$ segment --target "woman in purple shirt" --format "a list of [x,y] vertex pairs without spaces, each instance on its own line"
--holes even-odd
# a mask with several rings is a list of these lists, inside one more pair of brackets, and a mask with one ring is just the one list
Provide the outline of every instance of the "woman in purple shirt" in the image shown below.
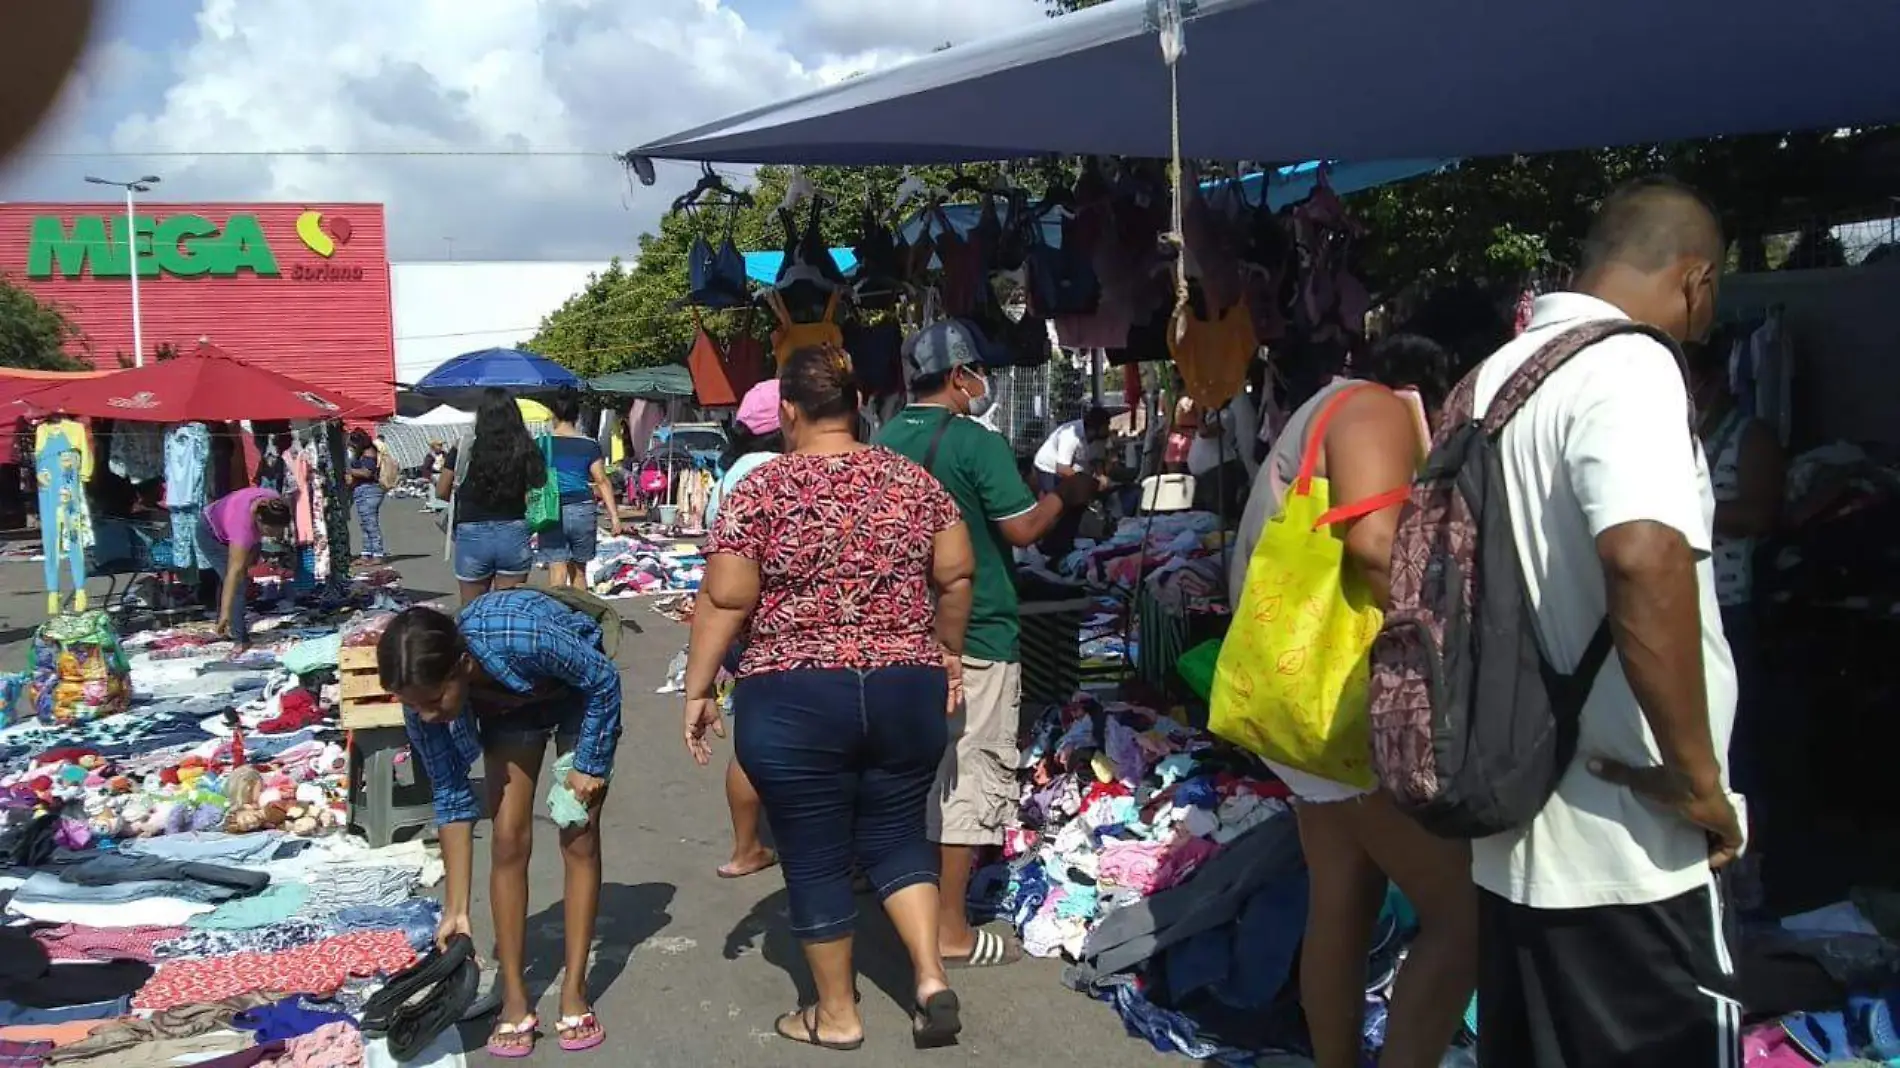
[[284,542],[291,519],[289,506],[276,491],[249,486],[226,495],[207,505],[200,516],[198,538],[199,566],[223,570],[216,633],[248,645],[245,599],[249,568],[267,541],[273,549]]

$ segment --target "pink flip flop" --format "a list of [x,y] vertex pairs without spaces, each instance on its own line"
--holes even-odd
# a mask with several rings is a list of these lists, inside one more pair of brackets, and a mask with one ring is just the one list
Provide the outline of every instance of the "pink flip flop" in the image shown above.
[[[593,1011],[573,1016],[563,1016],[558,1020],[556,1030],[560,1035],[559,1042],[560,1048],[565,1052],[580,1052],[599,1047],[605,1040],[605,1032]],[[568,1034],[581,1031],[589,1028],[594,1032],[588,1037],[575,1039],[567,1037]]]
[[[491,1056],[509,1059],[521,1059],[532,1055],[538,1024],[537,1016],[531,1013],[517,1023],[497,1022],[485,1049]],[[498,1044],[498,1039],[517,1038],[524,1035],[528,1037],[526,1043],[510,1044]]]

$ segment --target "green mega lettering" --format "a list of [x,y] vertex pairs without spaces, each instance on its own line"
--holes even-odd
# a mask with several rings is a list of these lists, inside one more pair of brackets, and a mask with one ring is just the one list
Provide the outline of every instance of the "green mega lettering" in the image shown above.
[[[254,213],[231,215],[221,227],[202,215],[183,214],[164,217],[136,216],[134,232],[140,278],[153,278],[163,274],[185,277],[209,276],[230,277],[246,270],[263,277],[278,277],[278,264]],[[80,215],[72,218],[70,230],[58,216],[39,216],[32,221],[26,275],[29,279],[81,278],[89,272],[93,278],[129,278],[128,245],[123,236],[125,216]]]

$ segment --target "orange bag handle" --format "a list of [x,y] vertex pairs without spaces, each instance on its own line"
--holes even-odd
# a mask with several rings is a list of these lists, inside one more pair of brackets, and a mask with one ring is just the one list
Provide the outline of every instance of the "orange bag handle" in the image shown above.
[[[1315,417],[1303,454],[1294,492],[1302,496],[1309,495],[1324,436],[1331,420],[1345,401],[1363,389],[1376,387],[1376,383],[1359,383],[1338,392]],[[1408,484],[1349,504],[1337,506],[1321,514],[1314,522],[1313,529],[1357,519],[1409,500],[1410,488]]]

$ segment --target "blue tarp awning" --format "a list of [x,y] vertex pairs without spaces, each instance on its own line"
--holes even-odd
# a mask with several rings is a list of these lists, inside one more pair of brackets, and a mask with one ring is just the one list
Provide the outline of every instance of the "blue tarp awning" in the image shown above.
[[[1801,5],[1779,0],[1547,0],[1502,4],[1416,0],[1195,0],[1180,67],[1182,152],[1191,159],[1440,159],[1654,142],[1721,135],[1881,124],[1900,120],[1900,79],[1891,74],[1894,42],[1900,40],[1900,1],[1839,0]],[[645,144],[635,155],[741,163],[884,164],[976,161],[1056,153],[1168,157],[1170,145],[1169,80],[1142,0],[1114,0],[1024,30],[952,48]]]

